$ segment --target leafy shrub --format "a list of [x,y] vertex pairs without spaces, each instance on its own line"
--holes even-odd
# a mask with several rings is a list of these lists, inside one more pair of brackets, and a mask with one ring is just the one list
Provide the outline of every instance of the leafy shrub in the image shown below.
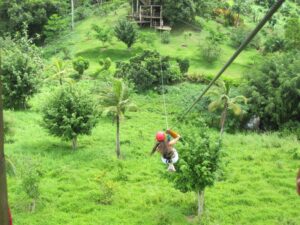
[[78,57],[72,61],[74,70],[78,72],[79,77],[81,77],[83,75],[84,71],[88,69],[89,67],[89,62],[88,60],[83,58],[84,57]]
[[[230,38],[231,38],[231,45],[236,48],[240,46],[245,39],[247,35],[249,35],[251,31],[252,30],[245,27],[246,26],[242,26],[237,28],[236,28],[232,30]],[[250,47],[254,47],[258,49],[260,46],[260,36],[261,35],[257,34],[254,39],[250,42],[248,46]]]
[[60,137],[65,140],[72,140],[73,149],[76,149],[77,145],[77,139],[78,135],[87,135],[91,134],[91,129],[95,126],[97,122],[96,117],[97,115],[94,106],[93,102],[88,94],[80,91],[76,86],[66,86],[68,87],[63,87],[57,90],[49,100],[43,109],[43,126],[47,129],[50,134],[55,136]]
[[164,79],[164,83],[169,84],[183,80],[183,75],[180,71],[178,65],[174,65],[170,62],[170,58],[165,56],[161,56],[158,52],[154,51],[147,50],[142,53],[136,56],[131,58],[128,63],[122,62],[117,63],[117,70],[115,76],[119,78],[124,78],[128,80],[133,82],[135,86],[138,91],[144,91],[156,87],[160,87],[162,80],[162,76]]
[[40,82],[39,76],[43,65],[41,57],[40,50],[36,46],[32,44],[32,40],[28,38],[27,34],[25,32],[21,38],[17,36],[13,39],[8,37],[3,40],[2,41],[0,37],[0,41],[4,43],[3,47],[2,62],[1,68],[2,72],[2,76],[4,101],[4,106],[8,108],[17,109],[23,109],[27,107],[27,100],[31,97],[37,92],[38,88],[39,80]]
[[136,25],[134,25],[131,21],[125,20],[119,20],[114,28],[115,35],[117,38],[119,40],[126,44],[129,49],[137,40],[138,36]]
[[100,184],[100,195],[98,201],[101,204],[107,205],[111,205],[113,202],[113,197],[115,193],[116,185],[113,181],[102,181]]
[[105,43],[110,42],[112,38],[111,34],[111,30],[110,29],[105,27],[101,27],[95,24],[93,24],[92,27],[92,29],[95,33],[95,38],[102,42],[102,46],[104,47]]
[[285,40],[282,38],[276,35],[273,35],[271,36],[265,41],[264,46],[264,51],[267,52],[274,52],[284,50],[285,46]]
[[102,66],[101,70],[109,70],[111,66],[112,62],[110,58],[109,57],[105,58],[103,61],[103,59],[99,60],[100,67],[101,66]]
[[291,49],[296,49],[300,50],[300,35],[299,37],[300,29],[300,21],[299,17],[295,17],[293,18],[289,18],[285,26],[285,38],[287,41],[288,47]]
[[165,31],[161,33],[161,43],[165,44],[169,44],[170,42],[170,32],[169,31]]
[[184,74],[188,72],[190,65],[190,63],[188,59],[186,58],[184,59],[176,58],[176,60],[179,66],[181,73]]
[[214,46],[212,43],[208,42],[206,44],[202,46],[202,50],[201,52],[203,60],[209,63],[213,63],[214,62],[220,57],[221,53],[221,48],[217,45],[215,44]]
[[244,95],[250,98],[249,105],[251,114],[259,116],[261,120],[261,126],[265,129],[278,129],[282,125],[288,122],[295,122],[299,120],[300,111],[299,102],[300,94],[299,96],[300,68],[300,53],[295,53],[291,52],[291,53],[276,54],[264,59],[262,63],[255,68],[251,68],[246,77],[247,83],[244,88]]
[[44,32],[43,32],[46,37],[46,40],[53,40],[64,31],[67,29],[68,25],[68,23],[66,19],[56,14],[53,14],[49,19],[47,23],[44,27]]
[[22,187],[25,192],[27,195],[31,200],[32,201],[30,205],[30,211],[34,213],[35,209],[36,202],[39,198],[40,194],[40,173],[32,167],[31,168],[27,168],[25,174],[23,175],[22,182]]

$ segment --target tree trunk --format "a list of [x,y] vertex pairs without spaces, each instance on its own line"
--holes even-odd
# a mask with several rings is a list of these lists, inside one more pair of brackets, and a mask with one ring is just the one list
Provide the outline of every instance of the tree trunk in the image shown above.
[[224,130],[224,127],[226,119],[228,107],[228,105],[227,100],[224,104],[224,109],[221,116],[221,125],[220,138],[222,138]]
[[120,152],[120,115],[117,115],[117,123],[116,138],[116,153],[118,158],[120,158],[121,153]]
[[204,211],[204,189],[203,191],[199,191],[197,192],[198,200],[198,214],[197,212],[198,217],[201,217]]
[[3,112],[2,91],[2,83],[1,78],[2,74],[1,69],[1,49],[0,52],[0,224],[3,225],[7,225],[9,224],[8,211],[8,202],[7,189],[6,170],[5,163],[4,144],[4,135]]
[[72,30],[74,30],[74,0],[71,0],[71,8],[72,12],[71,10],[72,18]]
[[77,136],[75,136],[72,140],[72,149],[75,150],[76,150],[77,146]]
[[240,26],[239,25],[240,17],[240,13],[238,13],[238,15],[236,23],[236,27]]

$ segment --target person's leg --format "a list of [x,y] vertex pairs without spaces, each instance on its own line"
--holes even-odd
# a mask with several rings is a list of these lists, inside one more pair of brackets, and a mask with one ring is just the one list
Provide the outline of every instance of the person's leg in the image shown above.
[[174,163],[169,163],[168,170],[168,171],[173,172],[177,171],[176,170],[173,164]]

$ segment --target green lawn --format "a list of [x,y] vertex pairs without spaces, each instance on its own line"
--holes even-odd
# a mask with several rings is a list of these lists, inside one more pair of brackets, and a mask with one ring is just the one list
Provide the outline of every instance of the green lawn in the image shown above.
[[[170,44],[162,44],[160,40],[160,32],[150,29],[144,28],[140,29],[141,33],[148,36],[151,41],[147,43],[141,43],[140,41],[133,46],[129,51],[125,44],[113,38],[112,42],[103,46],[100,41],[96,40],[91,29],[91,24],[96,24],[100,26],[105,26],[113,28],[119,18],[124,18],[127,14],[127,8],[122,8],[117,11],[117,15],[111,14],[105,17],[93,16],[76,24],[76,28],[73,32],[60,38],[53,43],[47,46],[46,50],[54,53],[62,47],[67,47],[71,52],[73,56],[82,56],[88,59],[91,64],[90,68],[86,73],[92,73],[96,71],[99,66],[98,61],[109,56],[114,62],[126,60],[135,55],[142,52],[145,49],[155,49],[164,55],[168,55],[175,57],[188,58],[191,64],[189,73],[203,75],[215,75],[232,55],[236,49],[229,46],[229,33],[228,29],[222,29],[226,34],[226,39],[223,45],[220,59],[213,63],[208,63],[204,61],[201,55],[201,45],[203,45],[207,32],[205,29],[200,32],[187,27],[174,28],[171,32],[171,40]],[[255,57],[258,57],[258,52],[252,48],[243,52],[225,73],[226,77],[238,78],[242,77],[249,65],[254,63]],[[217,23],[209,21],[204,25],[207,27],[214,27]],[[190,32],[192,35],[185,40],[184,32]]]
[[[25,112],[9,112],[14,118],[15,135],[14,142],[6,145],[6,153],[16,166],[17,176],[8,176],[9,197],[14,219],[15,225],[55,225],[59,224],[72,225],[97,225],[172,224],[176,225],[197,224],[191,215],[196,214],[196,199],[193,193],[184,194],[174,189],[171,183],[166,180],[167,172],[158,155],[150,157],[149,153],[153,144],[154,135],[156,131],[165,128],[162,110],[162,97],[151,92],[146,95],[135,95],[133,99],[140,108],[138,112],[131,112],[122,123],[121,130],[121,149],[124,159],[116,160],[115,149],[115,126],[111,120],[103,118],[93,132],[92,137],[79,137],[79,148],[76,152],[71,150],[71,144],[49,136],[41,126],[41,116],[38,111],[43,94],[37,95],[32,102],[32,110]],[[225,134],[224,151],[227,155],[223,161],[227,164],[223,178],[212,187],[206,190],[206,210],[204,220],[206,224],[220,224],[224,225],[239,224],[243,225],[264,224],[280,225],[285,224],[300,224],[299,206],[300,200],[295,191],[295,174],[299,164],[299,160],[294,160],[292,156],[295,149],[299,148],[299,143],[294,136],[282,137],[276,133],[262,134]],[[24,172],[30,167],[34,167],[41,173],[40,190],[40,196],[35,213],[28,212],[28,207],[29,200],[22,189],[21,183]],[[179,108],[175,106],[177,99],[181,99],[185,89],[190,94],[195,94],[200,87],[192,84],[182,84],[170,88],[167,96],[167,103],[170,109],[169,113],[178,112]],[[177,128],[170,114],[170,126]],[[177,149],[182,152],[190,149]]]
[[[155,133],[159,130],[166,129],[162,96],[150,91],[145,94],[133,94],[133,100],[139,108],[138,112],[129,112],[121,124],[121,144],[122,160],[117,160],[115,152],[115,124],[109,118],[100,118],[97,126],[89,137],[79,137],[78,142],[79,148],[73,152],[70,143],[48,135],[42,127],[41,107],[55,86],[47,83],[30,102],[31,110],[5,112],[14,118],[14,141],[5,145],[6,154],[16,167],[16,176],[8,176],[9,199],[14,219],[14,225],[121,225],[174,225],[202,224],[211,225],[300,225],[300,216],[299,211],[300,199],[295,192],[295,177],[300,161],[299,139],[292,135],[288,136],[278,133],[243,133],[231,134],[225,133],[223,150],[225,155],[223,159],[224,165],[223,174],[213,187],[207,188],[206,192],[205,213],[201,223],[193,216],[196,212],[196,196],[192,193],[181,193],[166,179],[168,175],[159,155],[149,156],[154,140]],[[174,29],[171,33],[171,43],[166,45],[160,44],[160,33],[150,29],[142,29],[141,32],[151,37],[152,43],[137,43],[129,51],[124,44],[114,39],[111,44],[104,47],[92,36],[91,27],[92,23],[113,27],[118,18],[127,15],[127,8],[117,9],[117,15],[112,14],[105,17],[93,16],[77,23],[74,31],[47,45],[44,49],[47,56],[49,65],[62,47],[68,48],[73,56],[83,56],[90,61],[91,66],[85,73],[85,79],[98,69],[98,60],[109,57],[115,62],[128,59],[146,49],[156,49],[164,55],[175,57],[185,57],[191,60],[190,74],[216,74],[235,50],[229,44],[229,36],[222,46],[222,57],[213,64],[206,64],[201,57],[199,46],[207,36],[207,31],[196,32],[186,27]],[[183,83],[169,87],[166,96],[170,127],[178,130],[172,116],[181,112],[184,100],[198,94],[204,85]],[[26,195],[22,186],[22,180],[29,168],[36,168],[40,175],[40,197],[37,203],[35,212],[29,212],[28,207],[30,200]],[[255,50],[251,49],[243,52],[227,71],[225,76],[238,80],[257,58],[259,53]],[[84,79],[81,83],[85,89],[97,84],[95,80]],[[185,40],[184,35],[186,31],[191,32],[192,36]],[[216,26],[215,22],[207,22],[206,27]],[[209,132],[217,136],[217,131],[211,128]],[[190,149],[178,149],[179,153]],[[299,157],[292,157],[296,151]],[[223,32],[228,32],[226,27]]]

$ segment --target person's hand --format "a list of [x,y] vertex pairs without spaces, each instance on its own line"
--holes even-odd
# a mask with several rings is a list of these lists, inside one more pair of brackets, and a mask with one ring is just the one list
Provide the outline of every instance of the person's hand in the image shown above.
[[170,129],[167,129],[166,132],[168,134],[170,134]]

